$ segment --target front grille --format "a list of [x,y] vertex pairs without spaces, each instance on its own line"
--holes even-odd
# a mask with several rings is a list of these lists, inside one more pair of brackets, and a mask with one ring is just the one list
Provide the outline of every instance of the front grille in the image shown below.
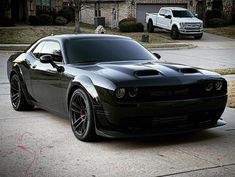
[[122,126],[121,124],[122,129],[127,130],[137,130],[156,131],[160,131],[166,129],[181,129],[193,127],[198,127],[198,126],[214,124],[220,117],[223,110],[210,110],[212,111],[198,112],[175,115],[167,114],[169,115],[161,115],[154,117],[144,117],[126,118],[122,120]]
[[201,24],[199,23],[185,23],[184,28],[187,30],[191,30],[200,29],[201,28]]
[[223,95],[227,93],[227,87],[226,80],[225,82],[224,80],[222,89],[219,91],[215,90],[215,89],[211,91],[210,92],[206,91],[205,86],[207,82],[199,84],[183,85],[173,86],[169,86],[149,87],[144,87],[138,88],[138,95],[134,98],[130,98],[126,97],[125,99],[118,101],[131,102],[145,102],[160,101],[181,100],[189,99],[200,98]]

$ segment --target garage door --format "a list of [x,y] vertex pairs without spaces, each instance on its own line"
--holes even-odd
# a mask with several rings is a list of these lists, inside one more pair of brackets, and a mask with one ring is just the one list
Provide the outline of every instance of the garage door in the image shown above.
[[137,21],[142,23],[145,27],[146,30],[145,17],[146,12],[154,13],[158,12],[161,7],[167,6],[174,7],[172,6],[176,7],[180,7],[187,8],[187,4],[137,4],[136,15]]

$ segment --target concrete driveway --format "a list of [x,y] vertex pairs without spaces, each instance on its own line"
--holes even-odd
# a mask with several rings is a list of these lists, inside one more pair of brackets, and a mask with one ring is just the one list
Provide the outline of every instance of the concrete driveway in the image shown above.
[[228,38],[215,35],[207,33],[203,33],[205,34],[201,40],[197,40],[186,38],[180,40],[181,43],[188,43],[192,44],[196,47],[194,48],[177,50],[179,49],[165,50],[154,49],[151,51],[159,53],[162,57],[162,61],[164,61],[176,63],[180,63],[201,68],[211,69],[224,68],[228,68],[235,67],[235,40],[233,39]]
[[[6,60],[9,54],[0,54],[0,177],[27,177],[31,176],[38,177],[107,177],[111,176],[122,177],[147,177],[166,176],[185,177],[189,176],[196,177],[218,177],[222,176],[231,177],[235,176],[235,109],[226,108],[222,117],[229,123],[222,127],[208,130],[193,134],[150,138],[122,139],[111,140],[109,139],[102,139],[96,142],[90,143],[85,143],[77,140],[72,133],[68,120],[39,109],[27,112],[17,112],[12,109],[9,96],[9,86],[6,75]],[[173,57],[179,50],[172,50],[168,51],[162,50],[162,57],[169,52]],[[187,57],[185,52],[177,54]],[[218,54],[212,55],[212,60]],[[187,55],[191,55],[189,51]]]

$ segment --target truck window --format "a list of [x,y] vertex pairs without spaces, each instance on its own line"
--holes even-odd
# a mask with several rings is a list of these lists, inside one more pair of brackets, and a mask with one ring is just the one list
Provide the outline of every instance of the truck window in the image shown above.
[[171,15],[171,13],[168,9],[167,11],[166,9],[165,16],[170,15]]
[[159,13],[161,16],[164,16],[166,11],[165,9],[161,9]]
[[174,17],[185,18],[192,18],[193,16],[193,15],[190,11],[184,10],[173,10],[172,12]]

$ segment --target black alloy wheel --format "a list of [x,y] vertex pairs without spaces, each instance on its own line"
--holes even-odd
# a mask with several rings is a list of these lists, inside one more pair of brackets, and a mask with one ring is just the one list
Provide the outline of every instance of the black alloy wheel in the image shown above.
[[33,109],[34,105],[28,103],[26,100],[23,92],[22,89],[19,77],[15,74],[11,77],[10,82],[10,92],[11,102],[14,109],[18,111],[29,110]]
[[179,34],[178,29],[176,26],[173,26],[171,32],[171,38],[176,40],[177,39],[179,38]]
[[73,133],[79,140],[84,141],[91,141],[95,137],[94,128],[94,122],[92,105],[86,93],[81,89],[77,89],[73,94],[70,100],[69,109],[69,117]]
[[150,33],[154,32],[154,29],[152,20],[149,20],[147,26],[147,31]]

